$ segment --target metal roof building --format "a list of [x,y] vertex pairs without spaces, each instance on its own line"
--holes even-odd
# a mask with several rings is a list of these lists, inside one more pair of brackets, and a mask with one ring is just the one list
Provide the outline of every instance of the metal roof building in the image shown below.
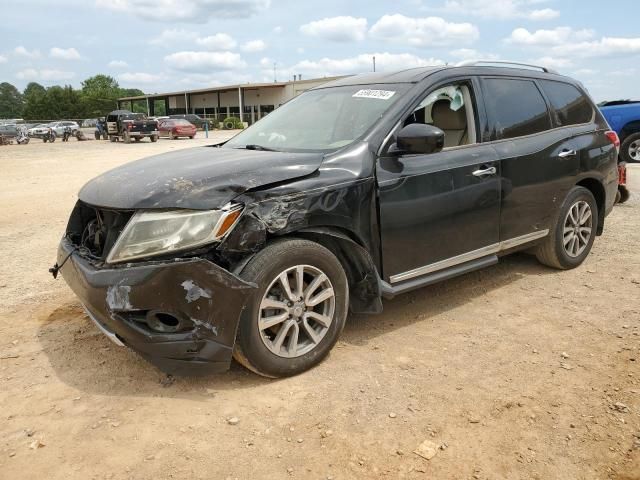
[[286,82],[254,83],[221,86],[192,90],[185,90],[172,92],[129,97],[118,98],[118,109],[126,109],[133,110],[133,104],[142,105],[150,116],[155,116],[159,101],[163,103],[166,115],[193,113],[205,118],[222,118],[233,115],[250,124],[258,120],[282,104],[306,90],[310,89],[341,77],[327,77],[307,80],[300,79]]

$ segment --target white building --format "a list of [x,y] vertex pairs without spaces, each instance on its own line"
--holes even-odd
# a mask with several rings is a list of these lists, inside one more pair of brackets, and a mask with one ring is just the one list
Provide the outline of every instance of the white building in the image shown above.
[[133,104],[142,105],[147,111],[147,115],[154,116],[159,102],[164,102],[166,115],[193,113],[205,118],[222,118],[230,116],[238,117],[243,121],[251,124],[292,98],[309,89],[340,77],[326,77],[324,78],[281,82],[232,85],[193,90],[189,90],[158,94],[149,94],[141,96],[125,97],[118,99],[118,109],[126,109],[133,110]]

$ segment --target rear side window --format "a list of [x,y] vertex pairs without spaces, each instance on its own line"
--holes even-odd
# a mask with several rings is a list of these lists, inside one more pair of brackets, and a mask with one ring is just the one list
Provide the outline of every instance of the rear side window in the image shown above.
[[528,135],[544,131],[551,128],[549,113],[543,97],[533,81],[525,80],[488,78],[484,80],[485,102],[492,125],[491,139],[494,140],[511,138]]
[[591,105],[584,94],[579,91],[575,86],[566,83],[544,80],[539,82],[545,94],[548,98],[554,110],[557,123],[561,126],[573,125],[587,123],[591,121],[594,113]]

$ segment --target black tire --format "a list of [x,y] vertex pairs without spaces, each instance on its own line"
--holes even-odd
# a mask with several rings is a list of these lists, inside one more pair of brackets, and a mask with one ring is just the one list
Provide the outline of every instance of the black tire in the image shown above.
[[151,142],[154,143],[158,140],[158,136],[156,135],[152,135],[150,138]]
[[[620,156],[622,160],[628,163],[640,163],[640,131],[639,133],[635,133],[628,136],[625,139],[622,143],[620,149]],[[635,151],[636,153],[631,152]]]
[[194,139],[194,136],[189,136],[189,139]]
[[[621,204],[625,203],[630,197],[630,193],[628,189],[625,185],[619,185],[618,187],[617,198],[617,202]],[[618,197],[619,194],[619,199]]]
[[[568,194],[559,210],[553,226],[548,235],[541,244],[536,247],[536,258],[543,264],[555,268],[565,270],[574,268],[580,265],[588,255],[595,239],[598,226],[598,208],[593,194],[587,189],[576,185]],[[589,206],[591,210],[591,233],[584,249],[578,256],[570,256],[565,249],[564,244],[564,232],[565,222],[570,209],[579,202],[586,202]]]
[[[275,378],[295,375],[305,371],[321,362],[326,356],[335,344],[344,326],[348,311],[348,283],[343,267],[333,253],[317,243],[301,239],[290,239],[273,242],[257,254],[243,269],[241,277],[248,281],[256,283],[258,288],[242,313],[234,349],[234,358],[241,364],[259,375]],[[299,356],[288,358],[274,354],[266,345],[258,326],[258,319],[261,312],[260,305],[267,290],[282,272],[298,265],[309,266],[319,270],[328,277],[335,296],[335,307],[332,320],[323,336],[311,350]]]
[[95,140],[100,140],[100,133],[96,131],[94,133]]
[[109,136],[109,140],[111,143],[115,143],[117,139],[115,136]]

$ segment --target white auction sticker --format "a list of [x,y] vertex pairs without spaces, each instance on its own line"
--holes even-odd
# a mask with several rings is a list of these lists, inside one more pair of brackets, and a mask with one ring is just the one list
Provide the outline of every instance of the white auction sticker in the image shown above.
[[387,100],[393,96],[396,92],[394,91],[378,90],[368,89],[360,90],[353,95],[354,98],[372,98],[384,100]]

